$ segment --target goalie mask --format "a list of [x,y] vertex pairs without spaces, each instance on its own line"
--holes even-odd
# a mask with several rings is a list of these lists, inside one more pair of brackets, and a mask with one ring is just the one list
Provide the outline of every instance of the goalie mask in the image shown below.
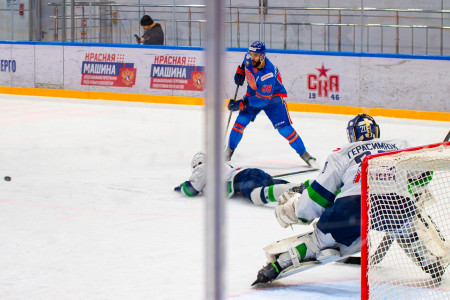
[[350,143],[360,141],[364,141],[371,140],[375,138],[379,138],[380,134],[380,130],[374,119],[370,116],[366,114],[358,114],[357,116],[348,122],[347,131],[347,136]]
[[205,163],[206,158],[206,154],[204,152],[200,151],[194,155],[194,156],[191,162],[191,166],[193,170],[194,169],[198,166]]

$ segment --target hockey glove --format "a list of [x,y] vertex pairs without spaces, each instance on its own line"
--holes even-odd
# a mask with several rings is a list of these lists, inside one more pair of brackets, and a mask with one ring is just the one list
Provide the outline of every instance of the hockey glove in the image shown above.
[[279,201],[279,205],[275,209],[275,215],[279,224],[284,228],[286,228],[291,225],[299,222],[295,209],[300,196],[302,196],[298,193],[286,192],[280,196]]
[[229,100],[228,107],[229,110],[232,111],[244,110],[249,104],[248,103],[248,98],[246,97],[242,98],[244,99],[240,99],[235,101],[232,99]]
[[241,86],[244,84],[245,80],[245,71],[243,63],[242,65],[238,66],[236,72],[235,76],[234,77],[235,84]]

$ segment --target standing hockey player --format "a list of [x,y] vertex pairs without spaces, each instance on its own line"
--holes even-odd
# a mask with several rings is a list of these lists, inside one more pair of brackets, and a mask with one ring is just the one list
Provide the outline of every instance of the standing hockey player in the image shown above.
[[[361,201],[360,166],[363,159],[366,155],[396,150],[409,147],[407,142],[403,140],[379,140],[380,131],[379,127],[371,116],[364,114],[360,114],[348,122],[347,132],[349,143],[329,154],[322,171],[314,181],[310,184],[306,181],[306,192],[300,194],[291,192],[283,194],[279,200],[279,204],[275,209],[275,215],[280,225],[285,228],[293,224],[310,224],[314,219],[318,218],[313,231],[271,244],[265,248],[268,264],[258,272],[257,279],[253,284],[264,283],[299,272],[315,264],[326,263],[336,261],[342,256],[353,254],[360,251]],[[420,265],[425,272],[430,273],[430,267],[440,263],[429,251],[424,251],[421,257],[414,257],[416,263]],[[426,248],[415,236],[408,245],[402,248],[408,248],[407,254],[417,252],[416,248]],[[444,273],[441,268],[438,275]]]
[[[225,165],[227,185],[227,196],[230,197],[236,194],[241,194],[252,201],[256,205],[260,206],[272,202],[276,202],[279,196],[287,190],[300,191],[302,184],[294,184],[284,180],[274,178],[263,170],[255,168],[235,168],[224,162]],[[193,158],[191,163],[192,173],[188,181],[183,182],[178,186],[173,189],[187,196],[193,197],[202,192],[206,183],[206,158],[205,153],[200,151]]]
[[266,48],[264,43],[257,41],[251,44],[242,65],[238,67],[234,78],[237,85],[243,85],[246,78],[248,84],[246,94],[242,99],[234,101],[230,99],[228,106],[229,111],[235,111],[239,110],[239,114],[234,124],[229,137],[228,146],[225,152],[225,157],[226,161],[230,161],[235,150],[243,136],[244,131],[246,127],[250,122],[255,120],[256,116],[263,110],[271,121],[275,129],[288,141],[290,145],[308,165],[314,168],[318,168],[315,158],[308,153],[301,138],[292,126],[287,107],[282,97],[287,97],[287,92],[282,83],[282,79],[279,71],[266,56]]

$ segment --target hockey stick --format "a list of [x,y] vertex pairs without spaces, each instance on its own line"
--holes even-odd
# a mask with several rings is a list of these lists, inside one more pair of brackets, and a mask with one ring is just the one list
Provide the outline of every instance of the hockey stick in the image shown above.
[[443,237],[442,233],[435,223],[428,214],[425,213],[426,217],[428,217],[429,220],[428,220],[419,213],[417,215],[421,222],[425,225],[427,229],[434,229],[435,231],[438,235],[441,241],[445,242],[446,241],[444,235]]
[[317,171],[320,169],[312,168],[307,168],[298,171],[290,172],[279,174],[272,176],[274,178],[284,177],[286,176],[295,175],[299,174],[312,172]]
[[395,240],[395,238],[390,235],[386,233],[383,237],[376,250],[370,257],[371,264],[375,265],[381,262],[384,258],[387,252],[388,251]]
[[[377,248],[375,252],[375,253],[370,256],[371,262],[373,264],[377,264],[383,260],[387,252],[388,251],[395,240],[395,238],[388,234],[386,234],[382,239]],[[439,234],[441,240],[445,241],[440,231],[430,216],[428,216],[432,224],[431,224]],[[419,212],[418,216],[427,228],[431,227],[430,226],[423,217],[422,217]],[[445,142],[449,141],[450,137],[450,130],[444,139],[444,143]]]
[[[226,127],[225,134],[225,139],[226,139],[229,126],[233,111],[231,110],[229,114],[229,115]],[[239,85],[237,85],[233,100],[234,102],[236,99],[239,87]]]
[[349,257],[336,261],[339,263],[355,265],[361,265],[361,257],[359,256],[347,256]]

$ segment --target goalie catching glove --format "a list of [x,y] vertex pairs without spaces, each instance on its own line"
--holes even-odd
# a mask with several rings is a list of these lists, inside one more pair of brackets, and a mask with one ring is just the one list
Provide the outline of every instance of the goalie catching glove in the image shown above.
[[291,225],[294,224],[309,225],[312,220],[310,221],[298,218],[296,211],[297,204],[301,195],[301,194],[293,192],[285,192],[279,197],[279,201],[278,205],[275,209],[275,215],[279,224],[284,228],[286,228]]
[[243,110],[249,105],[247,96],[242,99],[240,99],[235,101],[232,99],[230,99],[228,104],[228,108],[230,111],[234,111]]

